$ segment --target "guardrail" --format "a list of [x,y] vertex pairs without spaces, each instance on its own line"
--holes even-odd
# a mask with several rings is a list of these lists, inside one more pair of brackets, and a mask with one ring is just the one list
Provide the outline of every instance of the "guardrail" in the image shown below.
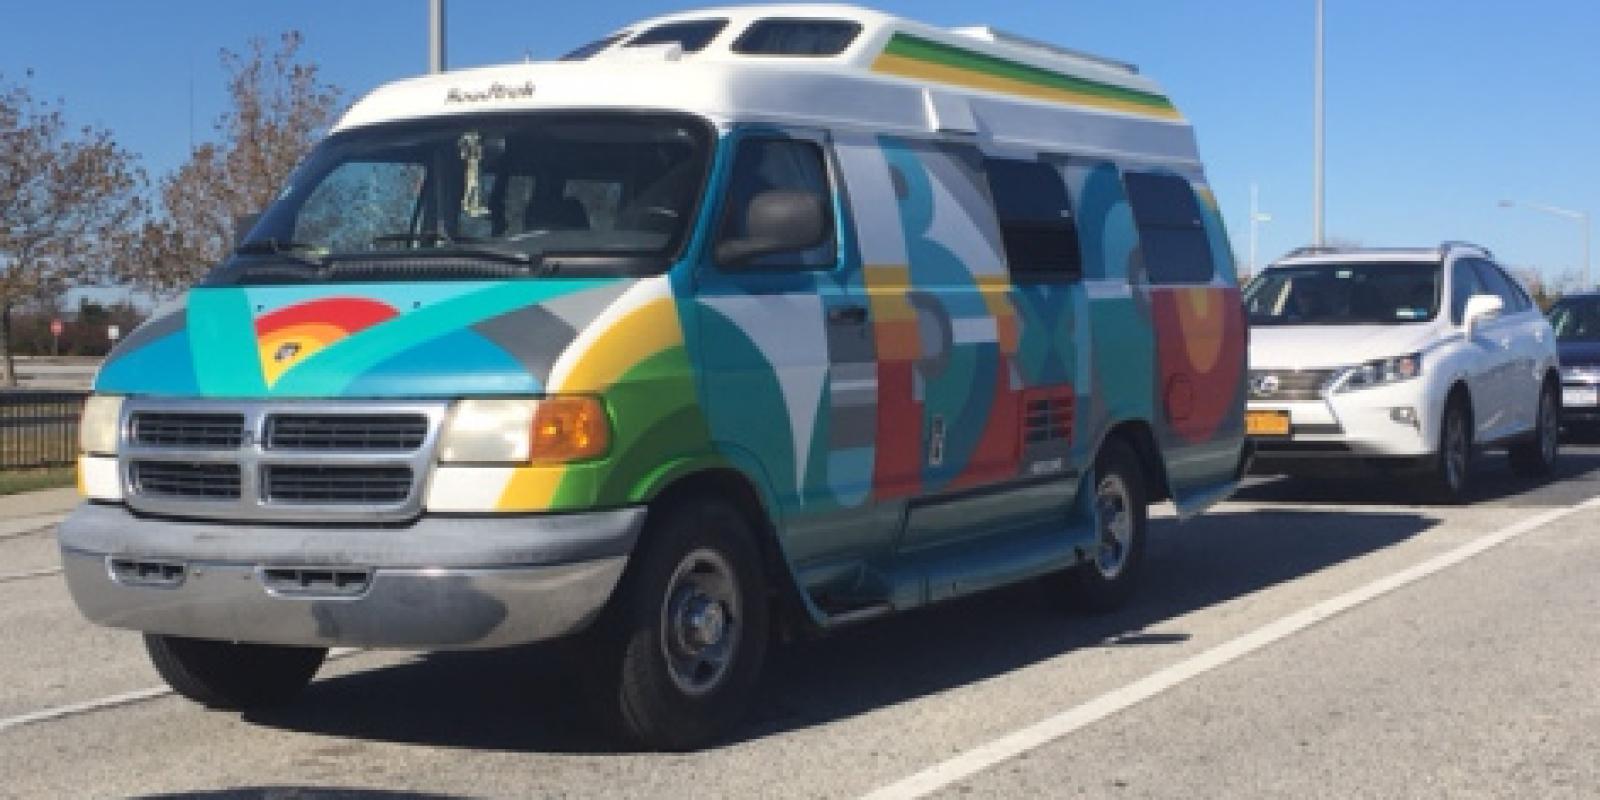
[[78,421],[87,392],[66,391],[0,390],[0,470],[10,470],[66,466],[74,463],[77,450]]

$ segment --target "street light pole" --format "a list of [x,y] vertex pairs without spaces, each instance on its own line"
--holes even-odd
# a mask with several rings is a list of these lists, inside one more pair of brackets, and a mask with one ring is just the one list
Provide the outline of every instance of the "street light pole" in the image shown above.
[[1313,244],[1319,246],[1325,244],[1325,187],[1324,183],[1325,171],[1324,108],[1325,104],[1324,89],[1324,0],[1316,0],[1315,7],[1314,127],[1314,229]]
[[441,73],[446,69],[445,37],[445,0],[429,0],[429,72],[434,73]]
[[1591,286],[1591,221],[1589,212],[1564,208],[1541,203],[1529,202],[1518,202],[1510,200],[1501,200],[1498,205],[1503,208],[1522,207],[1577,221],[1582,228],[1583,242],[1583,252],[1581,268],[1581,290],[1588,290]]
[[1257,271],[1258,233],[1259,223],[1269,222],[1273,219],[1270,214],[1260,212],[1258,202],[1258,186],[1252,182],[1250,191],[1249,236],[1250,241],[1249,270],[1250,275],[1255,275]]

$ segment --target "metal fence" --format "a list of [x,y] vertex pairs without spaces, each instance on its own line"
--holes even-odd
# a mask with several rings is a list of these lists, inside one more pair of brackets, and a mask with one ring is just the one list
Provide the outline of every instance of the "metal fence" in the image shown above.
[[77,448],[78,421],[87,392],[65,391],[8,390],[0,392],[0,470],[28,469],[71,465],[75,460]]

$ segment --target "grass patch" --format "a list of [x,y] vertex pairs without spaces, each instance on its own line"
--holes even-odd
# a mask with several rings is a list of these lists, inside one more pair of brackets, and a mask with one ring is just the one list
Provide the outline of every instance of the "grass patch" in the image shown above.
[[71,468],[51,468],[49,469],[21,470],[0,472],[0,495],[8,495],[44,489],[62,488],[74,486],[76,482],[75,470]]

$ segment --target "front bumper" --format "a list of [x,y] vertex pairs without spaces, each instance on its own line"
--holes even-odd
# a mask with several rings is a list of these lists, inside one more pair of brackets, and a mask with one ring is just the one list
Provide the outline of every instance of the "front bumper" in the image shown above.
[[59,536],[65,577],[77,606],[93,623],[154,633],[265,644],[443,649],[468,649],[507,646],[555,638],[581,629],[598,615],[616,587],[645,519],[644,506],[576,514],[511,516],[425,516],[406,526],[326,527],[207,522],[141,517],[117,505],[85,504],[60,525]]
[[1561,412],[1562,421],[1568,423],[1593,424],[1600,423],[1600,381],[1587,376],[1580,378],[1563,376],[1563,400]]
[[1292,433],[1285,437],[1254,437],[1257,463],[1286,460],[1357,458],[1412,459],[1430,454],[1435,448],[1438,404],[1427,386],[1415,381],[1339,394],[1329,394],[1318,400],[1291,402],[1249,401],[1248,411],[1280,411],[1289,413]]

